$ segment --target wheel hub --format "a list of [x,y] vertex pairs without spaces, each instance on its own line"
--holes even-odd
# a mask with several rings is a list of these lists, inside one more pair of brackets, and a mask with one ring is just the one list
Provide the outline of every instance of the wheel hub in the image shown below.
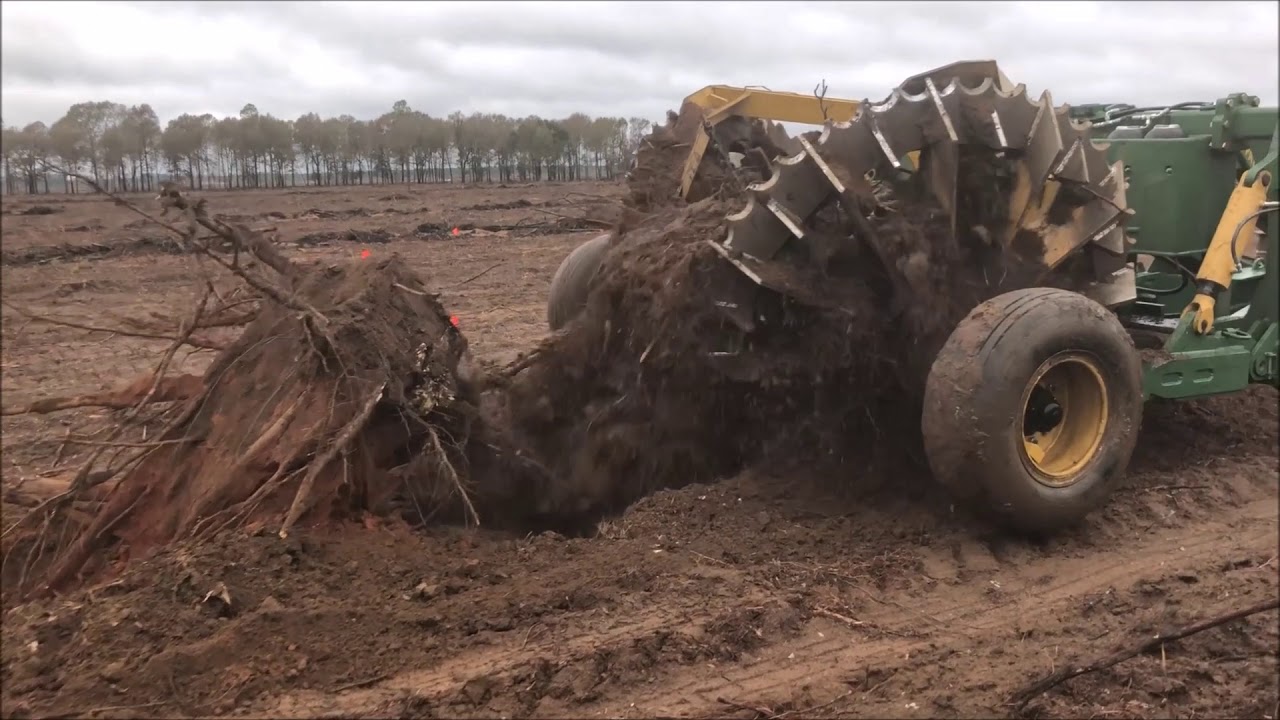
[[1024,414],[1024,434],[1041,434],[1050,432],[1061,423],[1063,416],[1062,408],[1050,390],[1042,384],[1037,384],[1032,391],[1031,397]]
[[1060,488],[1074,484],[1097,454],[1106,430],[1107,416],[1107,398],[1106,385],[1101,372],[1091,357],[1075,353],[1062,353],[1051,358],[1041,365],[1031,379],[1023,396],[1022,441],[1021,455],[1035,479],[1046,486]]

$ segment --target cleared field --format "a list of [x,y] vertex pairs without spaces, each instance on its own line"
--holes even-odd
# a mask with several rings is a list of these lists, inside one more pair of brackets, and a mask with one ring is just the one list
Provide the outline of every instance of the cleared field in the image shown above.
[[[414,530],[375,521],[343,535],[226,534],[136,563],[109,585],[34,604],[4,600],[3,701],[6,716],[87,715],[98,717],[273,716],[947,717],[1009,715],[1012,692],[1065,666],[1087,662],[1162,630],[1258,602],[1278,593],[1277,392],[1258,387],[1240,396],[1150,406],[1126,486],[1079,530],[1040,545],[995,536],[956,515],[922,466],[891,476],[818,458],[650,495],[582,537],[445,528]],[[208,194],[218,210],[254,227],[273,227],[291,257],[331,260],[396,253],[437,291],[481,359],[506,363],[544,337],[546,288],[560,260],[597,227],[581,218],[610,219],[625,188],[614,184],[542,184],[520,187],[387,187]],[[90,330],[122,327],[117,318],[181,314],[196,293],[191,259],[170,250],[160,230],[101,197],[5,198],[3,222],[3,395],[6,409],[49,397],[102,391],[149,371],[168,342]],[[1276,717],[1279,633],[1274,612],[1192,636],[1047,691],[1021,712],[1052,717]],[[111,419],[112,410],[76,409],[3,417],[4,516],[10,520],[94,447],[65,441]],[[214,353],[178,354],[178,371],[201,372]],[[217,587],[231,602],[206,602]]]

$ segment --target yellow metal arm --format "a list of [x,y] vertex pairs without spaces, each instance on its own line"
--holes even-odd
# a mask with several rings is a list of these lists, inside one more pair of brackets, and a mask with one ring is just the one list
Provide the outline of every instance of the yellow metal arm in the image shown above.
[[837,122],[848,122],[853,118],[860,106],[859,102],[845,99],[821,98],[812,95],[719,85],[712,85],[703,88],[685,98],[685,102],[690,102],[703,109],[708,121],[714,126],[721,120],[732,115],[776,121],[820,125],[829,120]]
[[1253,237],[1257,223],[1258,211],[1265,201],[1272,178],[1270,172],[1260,172],[1251,183],[1248,174],[1242,177],[1229,198],[1197,275],[1197,292],[1182,314],[1193,313],[1192,330],[1202,336],[1212,331],[1215,317],[1216,296],[1229,288],[1242,241]]

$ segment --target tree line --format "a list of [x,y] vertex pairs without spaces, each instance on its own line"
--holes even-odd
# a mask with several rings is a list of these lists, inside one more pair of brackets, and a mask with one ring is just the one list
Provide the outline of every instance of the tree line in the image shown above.
[[129,106],[107,101],[78,103],[51,126],[37,121],[20,128],[4,126],[0,138],[5,193],[83,192],[76,180],[50,171],[50,164],[94,179],[95,183],[112,192],[153,192],[161,181],[176,180],[196,189],[236,189],[405,183],[548,181],[614,178],[627,168],[641,139],[652,129],[652,122],[641,118],[593,117],[577,112],[563,119],[455,112],[441,119],[413,109],[402,99],[374,120],[359,120],[349,115],[325,118],[310,112],[294,120],[279,119],[247,103],[236,117],[182,114],[161,127],[155,111],[147,104]]

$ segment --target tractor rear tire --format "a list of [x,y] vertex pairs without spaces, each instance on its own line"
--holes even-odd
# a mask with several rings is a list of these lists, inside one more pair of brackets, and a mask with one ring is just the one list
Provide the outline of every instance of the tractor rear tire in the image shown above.
[[925,390],[922,430],[927,460],[935,477],[960,501],[1003,526],[1022,533],[1044,535],[1077,524],[1090,512],[1101,506],[1122,479],[1137,440],[1143,410],[1141,361],[1133,342],[1113,313],[1083,295],[1059,289],[1033,288],[1006,293],[976,306],[952,333],[931,367]]
[[611,236],[607,233],[589,240],[576,248],[564,259],[554,275],[550,285],[547,315],[549,326],[553,332],[559,330],[583,310],[586,304],[590,282],[597,272],[601,262],[609,247]]

